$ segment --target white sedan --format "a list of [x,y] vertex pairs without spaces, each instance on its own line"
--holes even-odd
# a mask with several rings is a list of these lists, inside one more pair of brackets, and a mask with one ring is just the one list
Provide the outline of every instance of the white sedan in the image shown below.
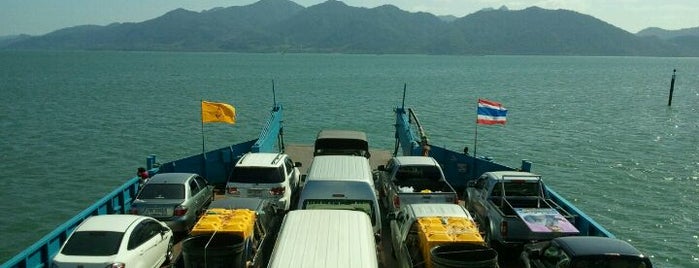
[[67,267],[78,267],[89,268],[93,267],[104,268],[144,267],[159,267],[171,261],[174,242],[172,231],[167,225],[147,216],[129,215],[118,215],[101,215],[89,217],[82,222],[69,237],[53,260],[52,267],[56,268]]

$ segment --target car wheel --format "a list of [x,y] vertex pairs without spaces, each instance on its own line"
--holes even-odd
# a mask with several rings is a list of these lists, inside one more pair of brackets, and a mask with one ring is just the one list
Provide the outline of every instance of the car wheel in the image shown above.
[[171,264],[173,259],[174,238],[175,237],[171,237],[168,243],[166,255],[165,262],[165,264]]
[[485,230],[483,237],[483,239],[487,246],[492,248],[492,244],[491,237],[492,236],[491,231],[489,225],[484,224],[482,225]]

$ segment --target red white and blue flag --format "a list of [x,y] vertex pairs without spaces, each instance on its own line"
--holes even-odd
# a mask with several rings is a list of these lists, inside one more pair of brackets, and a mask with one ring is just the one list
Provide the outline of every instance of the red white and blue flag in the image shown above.
[[506,124],[506,119],[507,109],[504,108],[501,103],[496,102],[484,99],[478,99],[477,118],[477,124],[483,124],[487,125],[498,124]]

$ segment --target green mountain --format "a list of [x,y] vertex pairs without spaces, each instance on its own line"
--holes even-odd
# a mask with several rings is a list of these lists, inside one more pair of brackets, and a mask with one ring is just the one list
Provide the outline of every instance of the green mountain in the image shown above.
[[157,18],[138,23],[117,23],[106,26],[80,26],[63,29],[41,36],[12,44],[7,48],[28,49],[99,49],[122,50],[184,50],[189,51],[206,50],[219,50],[230,39],[251,32],[259,31],[272,24],[287,19],[305,8],[289,0],[262,0],[250,5],[219,8],[201,12],[194,12],[182,9],[173,10]]
[[505,6],[498,9],[485,9],[461,18],[444,19],[428,13],[411,13],[390,5],[369,8],[351,7],[340,1],[332,0],[306,8],[288,0],[262,0],[251,5],[220,8],[199,12],[177,9],[153,19],[137,23],[117,23],[105,26],[86,25],[62,29],[45,35],[1,42],[0,47],[11,49],[82,49],[137,50],[216,51],[258,52],[303,52],[380,53],[459,54],[597,55],[694,56],[699,56],[699,40],[691,36],[681,36],[669,39],[643,35],[635,35],[591,16],[567,10],[550,10],[534,7],[521,10],[508,10]]
[[679,55],[684,55],[699,56],[699,27],[688,28],[676,30],[667,30],[655,27],[651,27],[638,32],[636,35],[651,39],[660,39],[667,43],[670,43],[674,49],[680,51]]
[[454,22],[454,26],[464,38],[462,47],[467,51],[483,54],[544,54],[567,55],[654,55],[659,53],[657,46],[663,47],[663,44],[641,38],[612,25],[590,16],[567,10],[549,10],[536,7],[531,7],[523,10],[513,11],[504,9],[496,10],[485,10],[469,15]]
[[699,27],[690,28],[675,30],[667,30],[656,27],[650,27],[640,31],[635,35],[648,37],[650,36],[654,36],[665,40],[674,38],[678,37],[689,36],[699,36]]

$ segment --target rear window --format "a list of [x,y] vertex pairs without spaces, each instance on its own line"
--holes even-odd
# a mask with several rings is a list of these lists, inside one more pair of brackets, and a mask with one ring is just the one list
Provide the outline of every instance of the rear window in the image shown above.
[[184,185],[180,184],[157,184],[147,183],[143,188],[139,196],[139,199],[185,199],[185,192]]
[[[504,183],[505,191],[506,196],[538,196],[540,187],[539,185],[539,181],[508,181]],[[492,191],[492,196],[502,196],[502,183],[497,183]]]
[[67,242],[61,253],[65,255],[90,256],[109,256],[118,253],[119,247],[124,234],[125,233],[119,232],[95,231],[81,231],[73,234]]
[[441,179],[441,174],[439,169],[435,166],[403,166],[398,169],[396,176],[396,179],[400,181],[409,180],[426,180],[437,181]]
[[286,179],[282,168],[268,167],[235,167],[230,182],[247,183],[277,183],[282,182]]
[[315,141],[315,155],[361,155],[368,151],[368,144],[365,140],[347,139],[319,139]]
[[346,210],[361,211],[365,213],[370,216],[373,226],[375,223],[375,210],[373,206],[373,202],[370,200],[356,200],[334,199],[310,199],[304,201],[303,209],[333,209]]

